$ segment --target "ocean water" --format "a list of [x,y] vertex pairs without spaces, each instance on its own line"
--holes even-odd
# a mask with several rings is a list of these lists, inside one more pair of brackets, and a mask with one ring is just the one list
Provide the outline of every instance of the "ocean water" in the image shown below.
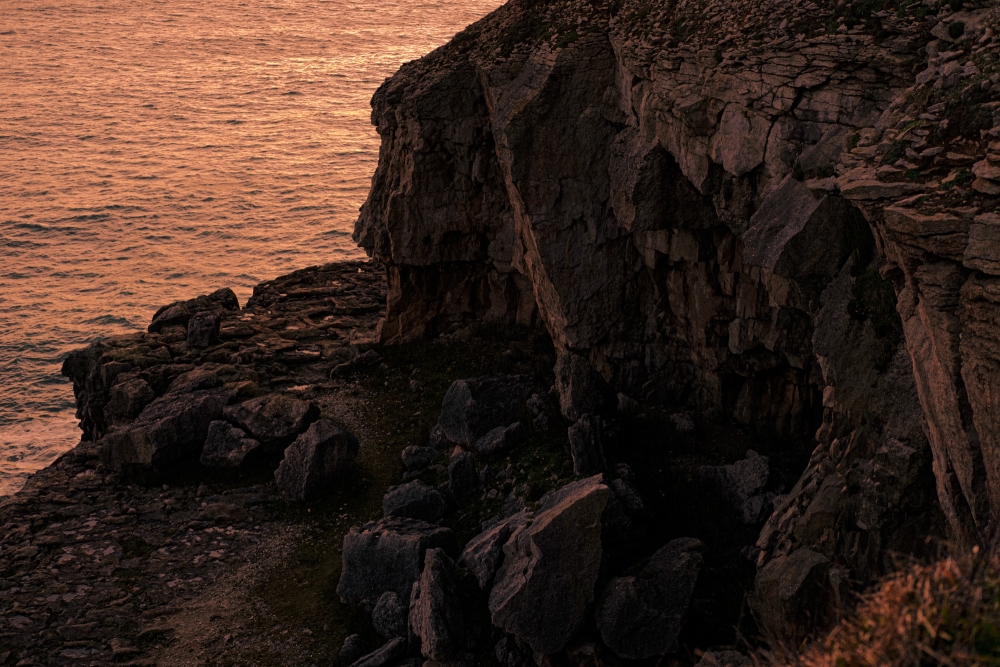
[[362,255],[349,237],[378,159],[378,135],[370,124],[369,98],[381,82],[401,65],[448,41],[453,34],[501,4],[498,0],[384,0],[376,3],[341,0],[0,0],[0,495],[13,492],[32,471],[44,466],[79,440],[70,384],[58,373],[65,354],[99,336],[143,329],[159,305],[228,286],[245,302],[254,284],[300,267]]

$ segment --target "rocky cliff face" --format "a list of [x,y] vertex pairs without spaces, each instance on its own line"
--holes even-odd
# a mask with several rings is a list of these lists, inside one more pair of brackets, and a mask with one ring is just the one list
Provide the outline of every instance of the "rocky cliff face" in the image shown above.
[[380,163],[355,232],[356,241],[388,266],[390,296],[380,335],[384,343],[431,336],[473,319],[545,325],[559,351],[580,354],[618,391],[642,401],[685,405],[744,425],[789,448],[816,447],[792,493],[777,502],[756,546],[757,582],[751,601],[756,618],[773,637],[796,634],[795,619],[823,595],[831,614],[849,580],[866,580],[885,569],[890,551],[912,552],[943,523],[958,544],[975,543],[1000,509],[1000,353],[995,322],[1000,314],[1000,217],[995,210],[1000,183],[1000,79],[994,3],[765,1],[751,2],[513,0],[436,51],[404,67],[375,93],[372,118],[382,137]]

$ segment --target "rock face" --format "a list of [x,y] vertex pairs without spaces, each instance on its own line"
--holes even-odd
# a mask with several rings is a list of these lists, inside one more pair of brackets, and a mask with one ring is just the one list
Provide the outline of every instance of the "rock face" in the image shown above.
[[284,457],[275,474],[277,485],[287,499],[293,501],[311,500],[332,490],[332,486],[350,470],[360,445],[354,435],[342,429],[330,420],[320,419],[314,423],[285,450]]
[[384,592],[391,591],[408,600],[413,584],[423,572],[425,551],[430,548],[452,548],[454,538],[451,530],[409,518],[389,517],[366,525],[358,532],[353,531],[344,537],[343,556],[343,571],[336,592],[345,603],[356,604],[364,600],[377,601]]
[[[995,343],[1000,300],[996,192],[1000,191],[1000,85],[982,59],[998,45],[998,17],[991,4],[971,0],[961,7],[908,5],[889,12],[856,5],[847,13],[831,2],[791,5],[773,0],[745,5],[626,1],[607,8],[566,0],[545,4],[514,0],[459,35],[447,46],[403,67],[373,97],[373,119],[383,140],[378,168],[354,238],[387,266],[390,288],[383,342],[433,335],[470,319],[545,325],[560,355],[560,409],[575,422],[594,392],[580,391],[573,368],[592,369],[614,390],[648,403],[667,402],[739,422],[781,446],[813,441],[816,451],[802,480],[766,523],[756,554],[759,569],[804,549],[845,564],[852,580],[865,581],[884,570],[888,550],[916,548],[914,525],[930,530],[941,514],[955,543],[969,546],[1000,511],[1000,401],[992,389],[1000,378],[1000,350]],[[963,27],[959,41],[947,31],[957,22]]]
[[449,442],[470,447],[480,438],[494,428],[509,425],[516,421],[518,412],[531,395],[533,387],[533,381],[526,376],[484,377],[454,382],[445,395],[438,424],[442,434]]
[[601,539],[601,517],[610,493],[598,475],[569,485],[543,498],[540,509],[530,524],[518,528],[503,545],[504,557],[489,597],[489,607],[493,624],[528,644],[534,652],[549,654],[562,650],[584,621],[588,607],[593,600],[602,554]]
[[610,581],[595,611],[596,622],[604,643],[620,657],[630,659],[642,659],[657,655],[676,652],[678,638],[702,564],[701,550],[703,546],[699,540],[682,538],[670,542],[655,553],[645,567],[635,576],[618,577]]
[[455,565],[442,549],[429,549],[425,557],[424,569],[411,594],[409,612],[409,627],[412,633],[421,640],[421,654],[429,660],[444,661],[451,659],[465,645],[465,625],[462,606],[457,583],[452,572]]

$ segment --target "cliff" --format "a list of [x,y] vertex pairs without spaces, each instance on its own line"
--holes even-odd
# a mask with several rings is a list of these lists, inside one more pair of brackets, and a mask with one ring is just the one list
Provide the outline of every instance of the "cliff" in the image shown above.
[[[833,617],[849,589],[890,569],[891,552],[920,554],[929,536],[945,536],[963,548],[983,541],[1000,507],[1000,401],[995,390],[1000,374],[996,321],[1000,315],[1000,218],[995,209],[1000,185],[1000,80],[995,2],[749,2],[513,0],[427,56],[402,67],[373,97],[373,120],[382,138],[379,166],[354,233],[359,244],[388,267],[388,309],[377,333],[384,344],[431,337],[477,320],[544,326],[565,367],[587,365],[627,401],[692,408],[705,418],[734,422],[808,463],[791,492],[776,499],[750,556],[758,570],[750,605],[761,628],[774,639],[798,636],[810,624]],[[564,416],[577,418],[557,366]]]

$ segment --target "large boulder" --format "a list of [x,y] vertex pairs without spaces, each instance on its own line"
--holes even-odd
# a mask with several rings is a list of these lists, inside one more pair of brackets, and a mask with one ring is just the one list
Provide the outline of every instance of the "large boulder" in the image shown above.
[[702,564],[702,542],[692,538],[681,538],[670,542],[655,553],[645,567],[635,575],[614,578],[610,581],[596,609],[596,623],[603,642],[621,658],[638,659],[676,652],[678,638]]
[[825,622],[830,609],[828,579],[830,571],[830,560],[823,555],[807,548],[800,548],[788,554],[775,557],[758,570],[755,580],[754,590],[748,600],[751,611],[759,626],[766,631],[771,641],[796,643],[812,628]]
[[148,328],[150,333],[158,333],[166,326],[180,326],[187,327],[192,317],[199,312],[208,311],[215,313],[235,312],[239,310],[239,302],[234,292],[227,287],[207,295],[203,295],[191,300],[175,302],[162,307],[156,312]]
[[488,376],[455,381],[446,393],[438,423],[444,438],[452,443],[470,447],[481,437],[494,428],[509,425],[517,420],[518,413],[532,393],[533,381],[527,375],[492,377]]
[[432,522],[441,518],[446,511],[447,503],[443,493],[421,481],[417,480],[402,485],[391,487],[383,498],[383,516],[390,516],[414,518]]
[[247,437],[246,433],[223,420],[217,420],[210,423],[200,460],[201,464],[210,468],[238,468],[249,454],[259,448],[259,442]]
[[361,530],[353,529],[344,537],[342,561],[342,574],[336,591],[344,603],[357,604],[365,600],[375,601],[385,592],[392,591],[408,600],[413,584],[423,571],[425,551],[430,548],[451,549],[454,544],[454,536],[451,530],[418,520],[398,517],[388,517],[365,525]]
[[702,480],[710,484],[730,503],[740,516],[743,522],[749,525],[765,520],[770,511],[774,494],[765,492],[770,473],[769,461],[767,457],[759,455],[751,449],[746,458],[730,465],[716,466],[701,466],[700,473]]
[[602,556],[601,537],[601,518],[610,493],[599,475],[568,485],[542,498],[539,510],[530,524],[519,527],[503,546],[503,560],[489,598],[489,608],[494,625],[524,641],[537,653],[551,654],[561,650],[584,622],[587,609],[593,599]]
[[287,446],[318,417],[318,408],[312,403],[281,394],[268,394],[225,408],[225,418],[238,426],[268,449],[274,451]]
[[331,490],[334,483],[350,469],[359,449],[359,443],[354,436],[327,419],[320,419],[314,423],[285,450],[284,458],[275,473],[276,482],[286,499],[292,501],[304,501],[318,497]]
[[413,588],[409,608],[409,627],[411,632],[420,639],[422,655],[430,660],[447,661],[465,646],[465,626],[458,582],[453,573],[456,564],[440,549],[429,549],[426,554],[423,572]]
[[145,407],[133,423],[126,427],[109,433],[100,442],[102,459],[111,467],[119,471],[124,467],[153,467],[172,462],[197,451],[203,446],[211,423],[220,418],[232,393],[225,389],[211,389],[182,394],[169,394],[157,399]]

